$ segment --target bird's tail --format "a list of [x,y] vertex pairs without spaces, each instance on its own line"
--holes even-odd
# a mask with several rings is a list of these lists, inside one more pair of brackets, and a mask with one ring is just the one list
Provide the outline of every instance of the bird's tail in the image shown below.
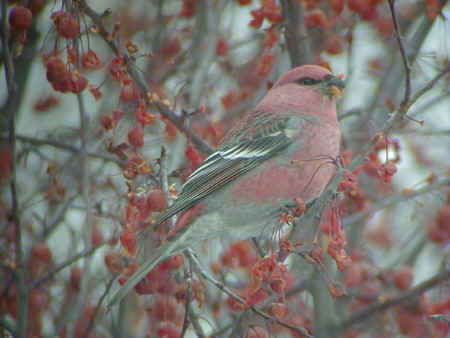
[[180,252],[187,248],[185,244],[185,237],[189,231],[183,231],[176,234],[170,238],[168,242],[164,243],[159,247],[153,250],[151,257],[142,264],[140,266],[128,280],[115,291],[109,299],[106,306],[108,311],[116,304],[122,300],[146,275],[160,263]]

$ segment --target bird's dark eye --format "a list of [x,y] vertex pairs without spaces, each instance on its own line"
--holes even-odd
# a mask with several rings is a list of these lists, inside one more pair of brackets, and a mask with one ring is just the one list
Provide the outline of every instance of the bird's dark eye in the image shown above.
[[297,81],[299,84],[308,85],[313,85],[317,83],[318,81],[315,79],[309,77],[306,77],[302,78]]

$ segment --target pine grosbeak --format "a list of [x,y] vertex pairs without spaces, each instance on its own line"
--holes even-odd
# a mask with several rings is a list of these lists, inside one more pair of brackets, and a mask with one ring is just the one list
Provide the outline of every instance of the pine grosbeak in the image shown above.
[[291,70],[278,80],[257,106],[252,110],[227,133],[218,150],[208,157],[187,179],[178,198],[152,225],[158,225],[181,211],[175,228],[179,231],[171,231],[165,243],[153,251],[150,258],[136,271],[111,299],[110,305],[121,299],[151,270],[159,263],[197,242],[214,236],[227,235],[240,239],[259,236],[264,232],[270,235],[279,221],[284,206],[292,203],[294,198],[299,197],[307,203],[319,196],[334,174],[335,169],[329,160],[339,155],[340,133],[334,102],[344,87],[344,82],[330,73],[327,69],[313,65],[305,65]]

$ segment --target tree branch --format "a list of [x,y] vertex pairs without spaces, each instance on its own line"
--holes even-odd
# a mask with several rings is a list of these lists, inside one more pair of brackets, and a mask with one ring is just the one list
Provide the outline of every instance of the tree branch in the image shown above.
[[450,73],[450,61],[445,68],[431,80],[421,89],[414,95],[408,103],[408,109],[407,107],[408,111],[410,107],[415,104],[417,100],[434,87],[441,78]]
[[291,61],[292,67],[308,64],[312,62],[310,39],[307,32],[305,24],[302,5],[299,1],[293,0],[282,0],[281,3],[285,29],[284,34],[287,46],[287,48]]
[[405,71],[405,91],[403,101],[401,102],[401,106],[405,106],[409,104],[411,93],[411,70],[405,48],[402,36],[401,35],[397,15],[395,9],[395,0],[388,0],[393,22],[394,26],[395,36],[397,40],[400,50]]
[[438,180],[432,184],[425,186],[424,188],[418,189],[411,193],[406,194],[402,192],[388,197],[382,200],[375,204],[369,209],[364,210],[347,217],[342,221],[345,227],[351,226],[357,223],[366,217],[378,211],[398,203],[410,200],[417,197],[428,193],[440,188],[441,187],[450,185],[450,177]]
[[348,318],[342,321],[336,328],[337,330],[342,331],[347,329],[350,327],[371,317],[376,313],[384,311],[418,297],[426,291],[434,287],[450,278],[450,269],[442,271],[433,277],[421,283],[408,291],[390,299],[385,301],[380,301],[370,305]]
[[89,333],[94,326],[94,323],[99,313],[103,303],[106,298],[106,297],[113,285],[116,279],[116,276],[113,276],[108,282],[105,288],[105,290],[102,294],[97,303],[94,313],[90,318],[87,326],[82,337],[83,338],[89,337]]
[[28,285],[28,290],[32,290],[41,286],[42,284],[51,279],[58,273],[62,270],[71,265],[75,262],[82,258],[88,257],[94,253],[98,249],[109,243],[112,239],[107,241],[106,241],[99,245],[98,246],[83,250],[79,253],[74,255],[63,262],[59,264],[49,271],[43,276],[38,279],[34,280],[31,284]]
[[93,9],[88,6],[85,0],[79,0],[79,7],[92,21],[97,26],[99,34],[117,56],[122,56],[126,62],[127,69],[130,76],[136,83],[143,94],[143,98],[146,104],[155,106],[161,115],[167,118],[182,132],[184,132],[191,142],[201,151],[206,154],[211,154],[213,150],[205,141],[186,125],[182,116],[180,117],[167,106],[157,101],[150,101],[147,94],[151,93],[149,86],[143,78],[136,66],[132,57],[131,57],[124,51],[119,49],[115,42],[111,39],[103,24],[101,16],[96,13]]
[[19,211],[19,205],[17,189],[16,164],[16,118],[18,102],[18,89],[16,81],[15,70],[14,64],[9,42],[10,36],[9,25],[7,21],[7,2],[2,0],[1,7],[1,25],[0,34],[2,45],[2,56],[5,67],[5,73],[8,95],[5,107],[5,116],[8,120],[8,147],[11,160],[10,169],[10,183],[9,183],[11,198],[11,208],[9,220],[14,226],[15,232],[15,247],[16,271],[15,275],[17,279],[18,291],[18,304],[16,325],[15,329],[18,337],[25,337],[27,329],[28,295],[26,284],[26,272],[22,244],[22,232]]
[[[246,300],[236,294],[230,289],[226,286],[209,275],[201,266],[201,264],[195,254],[191,249],[187,249],[185,252],[188,258],[196,267],[201,276],[211,283],[217,288],[235,300],[242,304],[247,304]],[[257,314],[263,318],[272,322],[275,322],[280,325],[286,327],[303,336],[309,338],[315,338],[308,333],[306,329],[299,327],[297,327],[279,319],[271,316],[267,314],[257,307],[252,305],[250,308],[253,312]]]
[[[92,219],[90,195],[90,173],[88,151],[88,116],[85,107],[83,95],[80,92],[77,96],[80,123],[79,127],[81,144],[80,149],[80,167],[81,171],[80,184],[80,193],[84,206],[84,220],[81,231],[84,248],[88,250],[92,247],[91,239],[92,237]],[[70,319],[67,323],[67,335],[70,338],[75,336],[75,325],[81,315],[83,307],[89,293],[88,283],[90,278],[91,260],[82,260],[82,269],[83,273],[81,279],[80,288],[75,298],[72,314],[66,318]],[[80,68],[80,48],[76,46],[78,65]]]
[[[43,139],[22,135],[16,133],[16,139],[23,142],[29,143],[35,146],[42,146],[46,145],[54,147],[62,150],[71,152],[75,153],[79,153],[80,149],[72,145],[64,143],[59,141],[48,139]],[[114,156],[104,154],[100,154],[95,152],[88,152],[88,156],[95,158],[102,159],[102,160],[114,162],[120,166],[126,164],[124,161],[122,161]],[[4,139],[1,136],[0,139]]]

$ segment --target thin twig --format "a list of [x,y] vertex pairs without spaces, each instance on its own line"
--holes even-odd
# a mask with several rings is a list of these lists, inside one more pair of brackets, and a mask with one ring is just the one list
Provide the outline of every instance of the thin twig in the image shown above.
[[161,184],[161,189],[166,199],[169,206],[170,206],[171,202],[169,195],[168,173],[167,162],[167,155],[166,150],[164,146],[162,146],[161,149],[161,153],[159,161],[160,167],[160,171],[159,175]]
[[[399,46],[405,70],[405,91],[403,101],[401,102],[401,106],[406,106],[408,105],[410,101],[411,91],[411,70],[405,48],[402,36],[401,35],[398,19],[395,9],[395,0],[389,0],[389,5],[394,25],[394,29],[396,38]],[[403,109],[407,110],[406,107]]]
[[130,59],[127,63],[127,70],[129,74],[133,79],[143,93],[143,98],[147,105],[154,105],[158,109],[159,113],[169,119],[180,131],[184,132],[189,140],[202,152],[209,155],[214,151],[203,139],[190,128],[186,124],[183,117],[180,117],[166,105],[158,101],[151,102],[148,97],[147,93],[151,93],[149,86],[143,78],[141,74],[134,63]]
[[62,270],[71,265],[80,259],[88,257],[97,251],[98,249],[111,242],[112,238],[111,240],[106,241],[95,247],[90,248],[84,250],[79,253],[74,255],[58,265],[49,271],[43,276],[38,279],[34,280],[33,282],[28,285],[28,290],[32,290],[41,286],[42,284],[51,279],[58,273]]
[[361,115],[362,111],[362,109],[360,108],[353,108],[341,114],[338,114],[338,120],[341,121],[344,119],[345,119],[352,116]]
[[413,112],[409,115],[414,117],[426,113],[427,111],[431,111],[432,108],[436,105],[440,104],[450,96],[450,92],[445,92],[443,93],[433,97],[425,102],[419,105],[417,106],[419,107],[414,107]]
[[[371,98],[365,115],[367,120],[360,124],[362,128],[369,120],[385,119],[385,111],[377,108],[384,107],[387,99],[391,100],[397,96],[398,91],[401,87],[399,84],[399,80],[403,75],[403,60],[401,55],[392,55],[390,64],[385,66],[390,70],[383,73],[379,81],[377,81],[377,88]],[[412,23],[406,23],[406,28],[409,28],[408,34],[410,34],[410,37],[408,41],[409,53],[409,61],[414,62],[420,55],[421,48],[433,25],[434,21],[428,19],[424,12],[421,19],[417,24],[413,24],[413,22],[417,23],[417,21],[408,20]],[[399,48],[393,48],[392,50],[395,54]]]
[[418,297],[426,291],[434,287],[450,278],[450,269],[442,271],[433,277],[421,283],[408,291],[401,294],[388,300],[377,302],[366,307],[350,317],[344,320],[338,325],[336,329],[341,331],[345,330],[354,325],[367,319],[372,317],[376,313],[384,311]]
[[[75,153],[79,153],[80,149],[72,145],[64,143],[59,141],[48,139],[42,139],[18,134],[16,136],[17,140],[28,143],[32,144],[34,146],[43,146],[47,145],[63,150]],[[88,152],[88,157],[96,158],[117,163],[119,165],[123,165],[126,163],[114,156],[92,152]],[[4,138],[0,136],[0,140]]]
[[94,327],[94,323],[99,313],[103,303],[106,298],[107,295],[114,284],[115,280],[116,280],[116,276],[113,276],[108,282],[105,288],[105,290],[99,299],[95,308],[93,315],[91,316],[87,326],[82,337],[84,338],[89,336],[89,334],[90,330]]
[[[84,220],[82,230],[82,238],[83,244],[86,249],[90,249],[92,246],[91,240],[92,236],[92,220],[90,190],[90,175],[88,149],[88,117],[84,101],[83,95],[79,92],[77,99],[80,123],[79,127],[81,144],[79,153],[80,157],[80,193],[84,206]],[[70,318],[67,324],[67,336],[70,338],[75,336],[75,324],[80,317],[84,303],[89,293],[89,288],[88,284],[90,276],[91,260],[83,260],[82,265],[83,272],[80,284],[80,289],[77,294],[71,315],[66,318]],[[78,67],[81,66],[80,50],[78,45],[76,46]]]
[[186,289],[187,294],[185,310],[185,316],[182,331],[181,338],[183,338],[185,335],[189,326],[189,322],[191,322],[197,337],[204,338],[206,337],[202,327],[198,321],[197,317],[198,317],[193,308],[193,293],[192,284],[193,278],[192,267],[192,263],[190,262],[189,266],[185,268],[185,280],[187,284],[187,291]]
[[[193,106],[198,106],[205,92],[206,77],[216,54],[215,48],[217,41],[219,22],[219,18],[218,14],[222,8],[217,8],[218,6],[222,7],[227,2],[215,2],[207,0],[198,0],[197,3],[196,18],[195,22],[196,26],[194,34],[194,39],[192,48],[194,63],[194,71],[191,77],[191,81],[189,103]],[[208,35],[204,33],[208,31]]]
[[344,226],[347,227],[357,223],[366,217],[380,210],[382,210],[394,204],[410,200],[417,197],[431,192],[441,187],[450,185],[450,178],[446,177],[438,180],[432,184],[425,186],[424,188],[418,189],[411,193],[406,194],[402,192],[388,197],[383,199],[374,205],[370,208],[359,212],[345,218],[343,221]]
[[67,211],[78,196],[78,192],[69,197],[62,207],[58,212],[58,214],[54,219],[48,226],[45,223],[43,232],[42,237],[44,239],[48,238],[50,235],[56,228],[65,218],[65,216]]
[[18,292],[18,304],[16,325],[15,329],[18,337],[25,337],[27,329],[28,295],[26,284],[26,272],[22,244],[22,232],[19,211],[19,205],[17,189],[16,164],[16,112],[18,97],[18,89],[15,76],[15,71],[13,59],[9,43],[10,34],[9,27],[7,20],[7,5],[6,1],[2,1],[1,6],[1,16],[2,16],[0,33],[2,45],[2,57],[5,67],[5,73],[8,95],[5,107],[5,114],[8,118],[8,145],[10,157],[11,158],[9,183],[11,198],[11,209],[9,219],[14,226],[15,232],[15,243],[16,273]]
[[[200,263],[196,255],[191,249],[187,249],[185,252],[188,258],[196,267],[201,276],[211,283],[217,288],[235,300],[242,304],[247,304],[246,300],[236,294],[230,289],[226,286],[212,277],[202,268]],[[315,338],[308,333],[306,329],[299,327],[297,327],[279,319],[271,316],[267,314],[254,305],[248,308],[263,318],[270,321],[275,322],[280,325],[288,328],[305,337],[310,338]]]
[[189,317],[188,315],[190,304],[193,298],[192,295],[192,272],[191,265],[190,263],[188,268],[185,264],[184,271],[184,278],[186,282],[187,287],[186,288],[186,300],[184,317],[183,324],[181,332],[181,338],[184,338],[185,334],[186,333],[189,326]]
[[424,130],[418,129],[408,129],[406,130],[402,130],[396,131],[397,136],[398,135],[405,135],[424,136],[443,136],[450,135],[450,129],[428,129]]
[[439,80],[449,73],[450,73],[450,62],[444,69],[431,80],[421,89],[412,97],[408,103],[408,111],[410,107],[416,103],[416,101],[435,86]]

